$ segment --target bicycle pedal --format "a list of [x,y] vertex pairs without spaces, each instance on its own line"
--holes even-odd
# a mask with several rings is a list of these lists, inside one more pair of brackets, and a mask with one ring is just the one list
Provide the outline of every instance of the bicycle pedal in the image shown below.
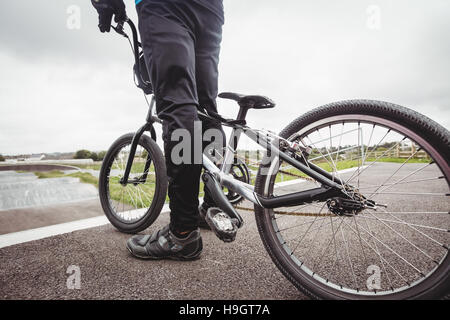
[[207,211],[205,218],[205,220],[214,232],[218,238],[225,242],[231,242],[235,240],[236,235],[238,227],[237,226],[237,219],[232,219],[224,212],[220,208],[214,207],[210,207]]

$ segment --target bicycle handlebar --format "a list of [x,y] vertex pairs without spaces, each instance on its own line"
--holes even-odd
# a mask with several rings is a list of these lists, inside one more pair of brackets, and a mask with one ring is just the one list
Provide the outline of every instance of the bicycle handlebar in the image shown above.
[[124,30],[124,25],[126,22],[129,26],[132,32],[132,45],[134,54],[135,64],[138,72],[140,72],[139,65],[139,47],[143,47],[142,46],[138,39],[138,34],[135,25],[131,19],[127,18],[127,19],[123,21],[119,21],[116,26],[112,26],[115,32],[121,35],[130,40],[128,35]]

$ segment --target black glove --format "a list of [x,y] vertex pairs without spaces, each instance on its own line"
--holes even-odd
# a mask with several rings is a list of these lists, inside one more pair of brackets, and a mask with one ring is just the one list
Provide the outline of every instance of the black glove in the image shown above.
[[113,15],[115,15],[115,22],[125,21],[127,18],[125,9],[125,5],[123,0],[91,0],[92,5],[94,6],[97,11],[99,15],[99,24],[98,26],[101,32],[109,32],[111,27],[111,23]]

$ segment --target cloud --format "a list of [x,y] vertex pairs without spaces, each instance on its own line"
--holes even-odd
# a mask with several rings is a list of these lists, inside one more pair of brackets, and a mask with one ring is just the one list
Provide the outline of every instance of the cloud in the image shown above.
[[[120,39],[116,33],[102,34],[97,29],[98,20],[96,12],[88,0],[40,0],[38,1],[19,1],[1,2],[0,7],[0,51],[9,52],[20,58],[38,60],[44,58],[61,57],[69,61],[89,61],[93,64],[112,61],[124,62],[124,52],[129,53],[129,48],[124,45],[125,39]],[[80,29],[71,29],[67,26],[73,12],[69,9],[74,6],[80,10]],[[131,0],[127,7],[129,16],[137,21],[134,5]]]
[[[221,55],[219,87],[221,91],[231,91],[269,96],[277,102],[276,108],[267,110],[251,110],[248,115],[248,123],[253,126],[279,131],[296,117],[313,108],[333,101],[356,98],[376,99],[394,102],[421,112],[448,128],[450,124],[450,45],[448,41],[450,29],[450,3],[444,0],[420,1],[373,1],[349,0],[336,2],[331,0],[306,1],[224,0],[225,22]],[[118,136],[126,132],[136,130],[144,120],[146,109],[142,95],[134,86],[131,79],[132,56],[126,40],[113,33],[106,35],[98,32],[96,14],[88,1],[42,0],[38,1],[11,1],[0,4],[0,139],[0,153],[7,154],[36,152],[71,151],[82,148],[98,150],[105,149]],[[81,10],[81,30],[69,30],[66,26],[68,16],[67,9],[70,5],[78,5]],[[367,27],[367,8],[370,4],[380,7],[380,30],[372,30]],[[219,100],[219,110],[227,117],[236,116],[238,107],[232,102]],[[128,14],[137,22],[132,1],[127,1]]]

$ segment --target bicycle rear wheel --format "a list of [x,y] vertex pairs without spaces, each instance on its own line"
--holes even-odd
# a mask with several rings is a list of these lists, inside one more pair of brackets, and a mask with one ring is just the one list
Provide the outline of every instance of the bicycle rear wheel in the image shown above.
[[[157,144],[150,138],[144,135],[140,138],[133,161],[128,181],[135,180],[136,182],[123,185],[119,182],[124,174],[134,133],[128,133],[117,139],[110,148],[104,158],[99,177],[99,193],[102,207],[107,218],[119,231],[127,233],[137,233],[149,227],[159,215],[166,199],[167,185],[166,168],[163,154]],[[150,164],[146,171],[146,163]]]
[[[369,101],[345,101],[320,107],[296,119],[280,133],[282,137],[313,149],[308,161],[329,171],[343,182],[351,199],[357,199],[361,196],[386,206],[349,212],[334,210],[327,201],[286,208],[266,209],[255,205],[256,218],[258,229],[264,244],[274,262],[284,275],[299,289],[313,298],[340,299],[384,299],[439,298],[449,294],[449,278],[450,262],[448,252],[450,237],[449,161],[450,149],[450,136],[448,131],[433,121],[411,110],[385,102]],[[318,182],[284,163],[270,162],[266,158],[259,169],[254,190],[264,196],[280,195],[319,187]]]

